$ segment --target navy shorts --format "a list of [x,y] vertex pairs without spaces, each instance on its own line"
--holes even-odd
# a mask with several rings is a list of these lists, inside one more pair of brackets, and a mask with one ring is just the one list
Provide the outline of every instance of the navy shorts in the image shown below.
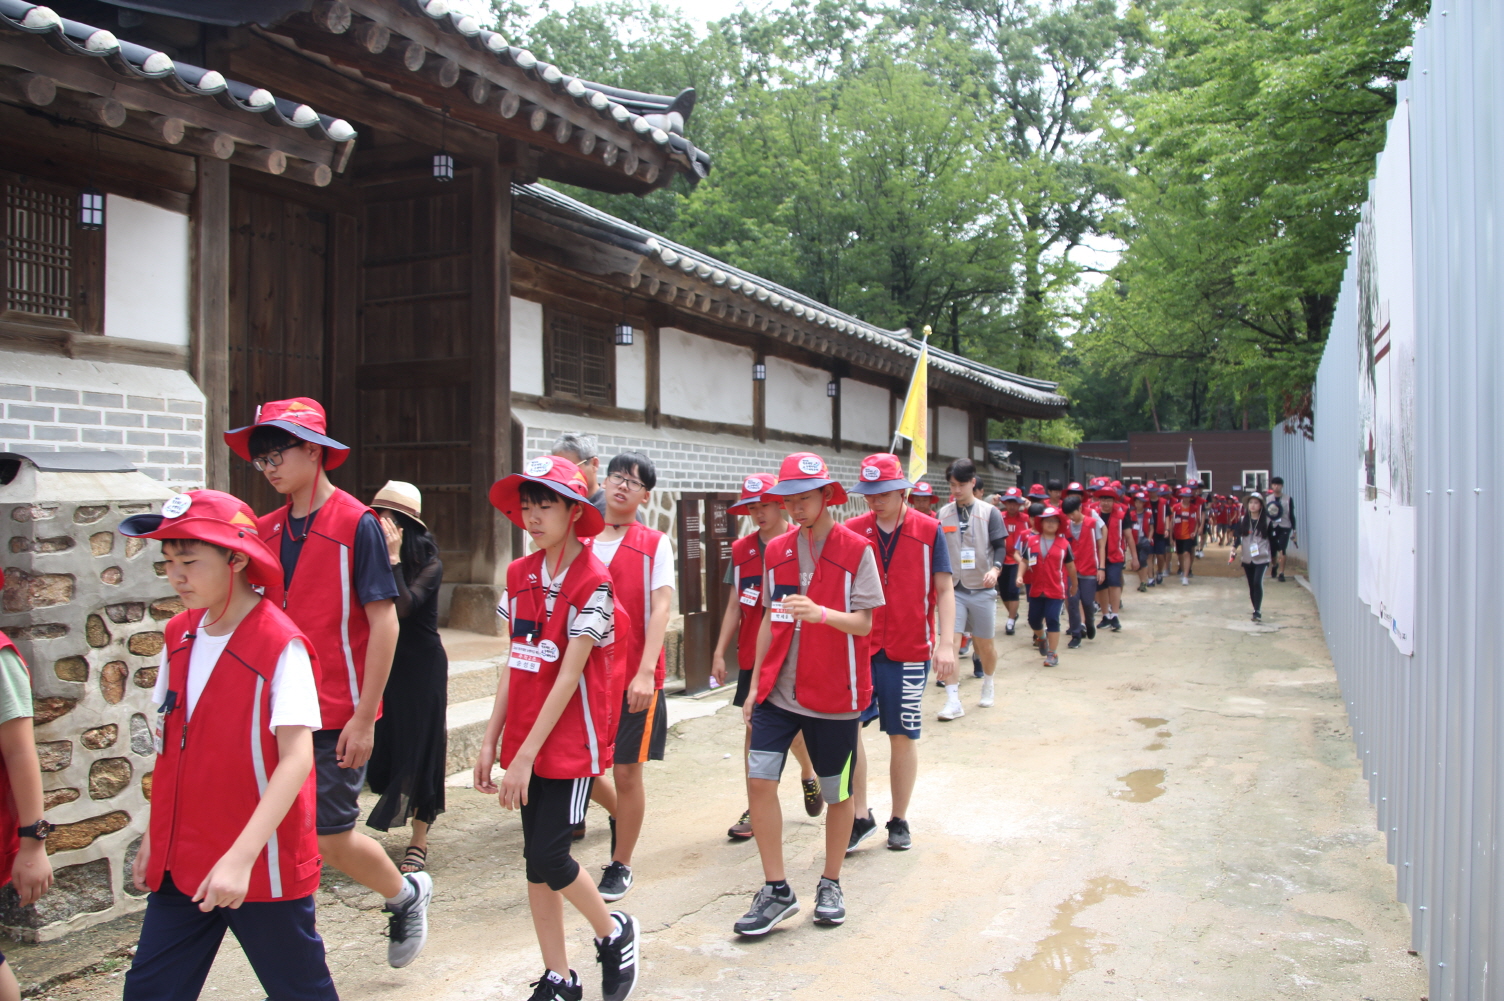
[[1020,590],[1018,582],[1019,564],[1015,563],[1005,563],[1002,568],[997,587],[1001,598],[1007,602],[1017,602],[1020,597]]
[[359,796],[364,784],[367,766],[356,768],[343,768],[339,766],[336,754],[337,744],[342,731],[338,729],[324,729],[313,733],[317,789],[316,828],[319,835],[337,834],[353,830],[359,818]]
[[1137,552],[1138,560],[1141,569],[1145,567],[1152,552],[1152,543],[1146,539],[1140,539],[1137,543]]
[[877,718],[881,732],[892,736],[903,735],[916,740],[921,736],[922,699],[926,689],[930,661],[916,662],[894,662],[881,655],[872,657],[873,699],[860,718],[864,725]]
[[1104,568],[1105,576],[1103,587],[1114,587],[1121,588],[1123,584],[1123,571],[1124,565],[1122,561],[1106,563]]
[[1037,631],[1043,629],[1047,632],[1060,633],[1060,615],[1065,602],[1065,599],[1030,596],[1028,600],[1028,621],[1031,629]]
[[765,700],[756,704],[751,717],[751,738],[748,762],[748,778],[778,782],[792,741],[802,732],[825,802],[833,804],[842,802],[851,796],[851,777],[860,730],[859,718],[837,719],[810,716],[790,711]]
[[1157,555],[1162,555],[1168,553],[1168,537],[1165,535],[1157,534],[1153,536],[1152,549],[1153,553]]

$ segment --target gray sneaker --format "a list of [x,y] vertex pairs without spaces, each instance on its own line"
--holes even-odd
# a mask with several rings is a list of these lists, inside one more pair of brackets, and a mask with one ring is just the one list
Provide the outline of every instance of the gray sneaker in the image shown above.
[[877,825],[870,809],[865,817],[858,817],[854,819],[847,849],[847,854],[851,853],[864,841],[875,833]]
[[432,879],[427,872],[410,873],[404,876],[415,892],[413,898],[400,910],[385,908],[389,916],[388,938],[388,962],[391,967],[400,969],[413,962],[425,947],[428,928],[427,914],[433,891]]
[[734,924],[734,931],[738,934],[748,936],[759,936],[767,933],[779,922],[799,912],[797,900],[791,888],[783,895],[776,894],[772,887],[765,884],[757,891],[749,911]]
[[909,850],[912,845],[909,826],[906,820],[899,818],[892,818],[887,823],[886,828],[888,832],[887,849],[898,851]]
[[817,897],[813,920],[815,924],[831,926],[838,925],[844,922],[846,914],[842,889],[840,884],[822,876],[817,891]]

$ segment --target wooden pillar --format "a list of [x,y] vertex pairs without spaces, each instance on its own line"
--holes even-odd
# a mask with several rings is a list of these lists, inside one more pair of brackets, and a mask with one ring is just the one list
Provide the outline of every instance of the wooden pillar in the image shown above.
[[[754,380],[753,385],[754,400],[753,431],[755,440],[762,442],[767,442],[766,413],[766,380]],[[754,363],[758,365],[766,365],[766,353],[759,349],[755,354]]]
[[192,304],[193,316],[190,373],[206,397],[204,421],[204,446],[206,485],[210,488],[229,491],[231,455],[222,436],[229,428],[229,279],[230,175],[228,162],[210,157],[197,157],[197,181],[191,204],[192,250]]
[[832,434],[832,446],[835,452],[841,452],[842,444],[841,399],[841,384],[842,380],[839,374],[832,372],[829,378],[836,384],[837,390],[836,395],[831,398],[832,410],[831,424]]
[[661,345],[659,327],[655,324],[648,324],[644,326],[645,349],[645,395],[644,418],[645,423],[654,428],[659,428],[661,419]]

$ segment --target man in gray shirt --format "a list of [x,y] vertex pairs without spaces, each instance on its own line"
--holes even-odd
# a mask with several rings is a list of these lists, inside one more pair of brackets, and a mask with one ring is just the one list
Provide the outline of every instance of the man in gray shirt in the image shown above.
[[1270,573],[1282,582],[1286,580],[1285,574],[1286,552],[1293,536],[1298,547],[1298,533],[1296,529],[1295,505],[1292,499],[1284,493],[1284,480],[1277,476],[1270,480],[1266,511],[1270,521],[1273,558],[1270,563]]
[[[991,707],[994,699],[993,678],[996,666],[996,651],[994,643],[997,594],[993,591],[1005,561],[1008,535],[1000,510],[976,499],[975,488],[978,478],[973,461],[963,458],[954,461],[947,470],[953,500],[941,509],[938,516],[947,546],[955,584],[955,641],[958,649],[966,632],[971,634],[974,646],[973,659],[983,683],[979,707]],[[964,715],[957,683],[947,684],[947,701],[938,718],[944,722]]]

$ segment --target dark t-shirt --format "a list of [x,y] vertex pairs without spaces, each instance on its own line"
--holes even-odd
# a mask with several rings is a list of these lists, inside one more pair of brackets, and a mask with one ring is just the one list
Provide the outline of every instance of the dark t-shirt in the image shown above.
[[[374,514],[366,511],[358,522],[355,543],[355,589],[361,605],[384,599],[396,599],[398,595],[384,534]],[[309,519],[288,518],[287,531],[282,535],[280,556],[284,572],[284,587],[290,587],[303,542],[297,540],[306,535],[308,520],[317,521],[318,510],[314,510]]]
[[[944,538],[943,529],[937,525],[936,536],[932,548],[932,563],[931,572],[949,574],[953,572],[949,556],[949,550]],[[878,547],[879,561],[883,563],[883,570],[887,570],[887,562],[883,557],[883,552],[892,552],[889,548],[893,540],[893,533],[883,532],[880,527],[876,529],[883,544]]]

